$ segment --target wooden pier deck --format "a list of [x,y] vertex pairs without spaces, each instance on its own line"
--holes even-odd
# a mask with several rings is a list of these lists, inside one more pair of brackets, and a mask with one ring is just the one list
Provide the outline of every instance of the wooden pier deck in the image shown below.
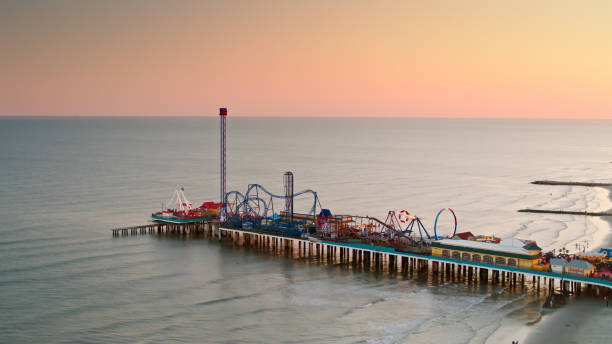
[[203,222],[184,224],[171,224],[153,223],[140,226],[123,227],[112,229],[113,236],[153,235],[203,236],[223,240],[229,240],[240,246],[264,248],[274,252],[281,251],[290,252],[291,258],[316,257],[323,259],[327,262],[349,264],[366,269],[381,270],[408,275],[424,273],[433,278],[444,281],[461,281],[469,283],[486,283],[499,284],[513,288],[519,286],[523,288],[530,283],[533,290],[539,292],[541,287],[553,292],[557,288],[565,292],[580,293],[585,285],[587,290],[594,290],[599,294],[599,288],[612,289],[612,280],[607,280],[517,268],[503,265],[496,265],[437,256],[428,256],[395,251],[394,248],[354,243],[345,243],[326,241],[313,241],[308,239],[282,235],[278,233],[266,233],[254,230],[221,227],[220,222]]
[[178,234],[203,233],[212,222],[206,221],[201,221],[199,222],[193,222],[185,224],[178,224],[156,223],[157,222],[142,225],[113,228],[112,230],[113,236],[119,236],[143,234]]

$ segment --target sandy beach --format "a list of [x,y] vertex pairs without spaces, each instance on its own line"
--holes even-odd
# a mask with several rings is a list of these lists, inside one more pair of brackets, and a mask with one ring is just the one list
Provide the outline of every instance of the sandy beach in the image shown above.
[[[612,307],[606,308],[602,295],[591,295],[583,294],[576,297],[571,297],[566,305],[560,308],[553,310],[542,311],[542,304],[546,295],[541,295],[526,307],[507,316],[501,323],[499,328],[486,339],[485,343],[511,343],[515,341],[528,344],[555,343],[608,343],[610,339],[610,330],[609,325],[612,320]],[[612,247],[612,217],[600,217],[608,223],[610,230],[601,244],[593,247],[592,251],[598,252],[601,247]],[[611,192],[609,196],[612,202],[612,188],[605,188]]]
[[[612,307],[607,308],[603,299],[602,295],[581,295],[581,296],[571,299],[569,303],[562,308],[548,315],[542,316],[542,321],[532,328],[529,334],[522,343],[532,344],[543,343],[609,343],[611,332],[609,324],[612,322]],[[603,247],[612,247],[612,230],[605,239]],[[608,217],[601,217],[612,227],[612,218]],[[592,251],[599,251],[598,247]]]
[[612,308],[607,308],[601,297],[591,296],[582,296],[572,300],[564,307],[542,318],[541,322],[532,329],[524,341],[520,341],[520,343],[534,344],[543,343],[609,343],[610,339],[610,329],[609,325],[612,318]]

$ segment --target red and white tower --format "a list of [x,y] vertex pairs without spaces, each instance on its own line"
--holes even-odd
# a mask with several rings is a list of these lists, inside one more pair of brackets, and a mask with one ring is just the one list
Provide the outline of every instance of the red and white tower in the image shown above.
[[220,220],[223,221],[225,220],[225,205],[226,183],[226,126],[227,108],[219,108],[220,126],[220,202],[223,206],[220,213]]

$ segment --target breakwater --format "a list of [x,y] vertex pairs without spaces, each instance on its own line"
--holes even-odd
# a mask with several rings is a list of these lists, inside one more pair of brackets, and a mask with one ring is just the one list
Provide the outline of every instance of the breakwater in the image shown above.
[[528,213],[543,213],[558,214],[573,215],[596,216],[612,216],[612,213],[608,212],[599,212],[577,211],[556,210],[536,209],[521,209],[517,211],[519,212]]
[[[531,209],[527,208],[518,210],[518,212],[529,213],[540,213],[557,214],[572,215],[595,216],[612,216],[612,212],[600,212],[578,211],[557,210],[543,209]],[[612,187],[612,183],[581,182],[561,181],[539,180],[531,182],[531,184],[542,185],[565,186],[574,186],[597,187]]]
[[576,186],[597,187],[612,187],[612,183],[607,183],[585,182],[579,182],[559,181],[537,180],[539,181],[535,181],[531,182],[531,184],[542,185],[555,185]]

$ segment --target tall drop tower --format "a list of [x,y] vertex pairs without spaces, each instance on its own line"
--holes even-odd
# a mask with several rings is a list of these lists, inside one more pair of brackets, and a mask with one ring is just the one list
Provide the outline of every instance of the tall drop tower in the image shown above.
[[293,203],[294,195],[294,177],[292,172],[289,171],[284,174],[285,204],[285,211],[289,218],[290,223],[293,223],[293,219],[294,207]]
[[225,220],[225,205],[226,183],[226,126],[227,108],[219,108],[220,126],[220,199],[219,203],[224,204],[220,213],[220,220],[223,221]]

